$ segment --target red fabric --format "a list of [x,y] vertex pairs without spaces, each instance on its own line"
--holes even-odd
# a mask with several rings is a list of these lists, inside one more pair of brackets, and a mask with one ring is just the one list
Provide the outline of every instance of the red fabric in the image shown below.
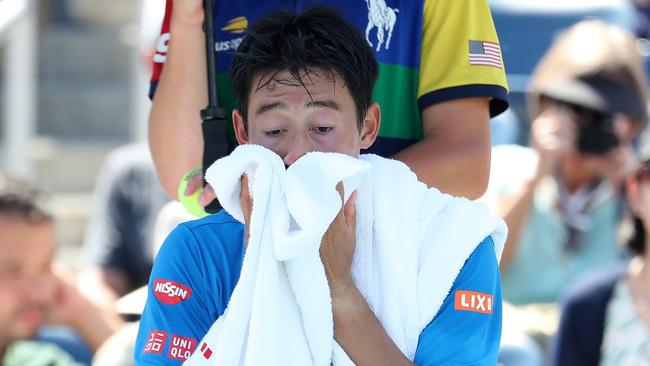
[[171,16],[172,12],[172,8],[173,0],[166,0],[165,14],[161,30],[160,36],[156,45],[156,52],[153,61],[152,69],[151,82],[157,82],[160,78],[161,73],[164,65],[164,58],[166,58],[167,50],[167,45],[169,41],[170,25]]

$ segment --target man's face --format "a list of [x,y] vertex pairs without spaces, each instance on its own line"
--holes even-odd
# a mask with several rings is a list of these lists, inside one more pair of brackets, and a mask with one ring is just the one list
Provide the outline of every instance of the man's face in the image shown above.
[[244,126],[243,119],[239,111],[233,113],[235,132],[240,144],[246,143],[259,144],[275,152],[283,158],[285,165],[289,166],[306,153],[314,151],[327,152],[337,152],[357,157],[360,149],[369,147],[375,140],[379,128],[380,114],[378,105],[373,104],[368,110],[360,132],[358,128],[356,107],[353,99],[343,80],[337,76],[333,77],[328,72],[320,72],[303,77],[306,88],[298,84],[287,71],[279,74],[267,85],[258,90],[261,75],[253,80],[248,109],[248,131]]
[[9,341],[33,336],[45,318],[47,305],[51,303],[54,295],[54,283],[50,265],[53,258],[55,247],[55,242],[53,229],[51,223],[32,223],[21,218],[0,214],[0,338]]

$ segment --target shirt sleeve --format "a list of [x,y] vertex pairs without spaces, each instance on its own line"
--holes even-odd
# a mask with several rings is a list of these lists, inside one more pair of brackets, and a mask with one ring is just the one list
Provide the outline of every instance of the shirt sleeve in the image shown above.
[[487,0],[425,0],[418,98],[420,110],[433,104],[450,100],[472,97],[490,97],[490,113],[492,118],[507,109],[507,86],[499,42]]
[[213,299],[215,295],[207,284],[205,267],[200,260],[203,256],[199,249],[199,244],[191,231],[183,225],[179,225],[166,239],[157,256],[148,285],[148,297],[142,316],[135,346],[135,365],[181,365],[191,354],[217,317]]
[[488,237],[480,243],[466,262],[438,313],[420,335],[414,361],[417,366],[443,365],[496,365],[501,335],[502,313],[502,301],[499,271],[492,239]]

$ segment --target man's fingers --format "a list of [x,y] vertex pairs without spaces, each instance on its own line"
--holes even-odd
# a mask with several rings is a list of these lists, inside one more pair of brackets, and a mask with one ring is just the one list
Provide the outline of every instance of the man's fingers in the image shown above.
[[345,222],[349,229],[354,230],[356,229],[356,201],[357,193],[355,190],[350,196],[348,200],[344,206]]
[[249,184],[249,180],[247,175],[242,175],[241,180],[240,201],[243,200],[249,200],[250,198]]
[[340,196],[341,197],[342,205],[341,209],[337,215],[334,221],[342,220],[345,225],[349,228],[353,230],[356,228],[356,205],[355,205],[357,193],[356,191],[351,194],[347,201],[348,202],[344,201],[344,187],[342,181],[336,184],[336,189]]
[[249,185],[249,180],[246,175],[242,175],[241,180],[240,200],[240,204],[242,208],[242,211],[245,217],[246,224],[248,223],[252,209],[252,197],[250,196]]
[[341,181],[337,183],[336,188],[336,189],[339,194],[341,198],[342,203],[343,203],[344,193],[344,189],[343,182]]
[[203,182],[203,176],[201,172],[197,172],[197,173],[191,176],[185,189],[184,194],[186,196],[191,196],[196,190],[200,188]]
[[203,189],[199,197],[199,204],[204,207],[208,205],[216,198],[216,194],[211,186],[208,183]]

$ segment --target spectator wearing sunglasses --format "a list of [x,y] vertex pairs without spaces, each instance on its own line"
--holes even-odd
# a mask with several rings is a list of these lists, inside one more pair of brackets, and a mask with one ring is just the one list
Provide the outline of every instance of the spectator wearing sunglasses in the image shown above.
[[625,182],[625,189],[629,205],[628,217],[623,222],[623,227],[628,229],[626,248],[632,255],[632,259],[614,269],[590,275],[576,283],[569,291],[563,304],[560,326],[552,350],[552,365],[647,365],[650,358],[650,251],[650,238],[647,233],[650,226],[650,145],[642,156],[644,160],[635,174],[631,175]]

